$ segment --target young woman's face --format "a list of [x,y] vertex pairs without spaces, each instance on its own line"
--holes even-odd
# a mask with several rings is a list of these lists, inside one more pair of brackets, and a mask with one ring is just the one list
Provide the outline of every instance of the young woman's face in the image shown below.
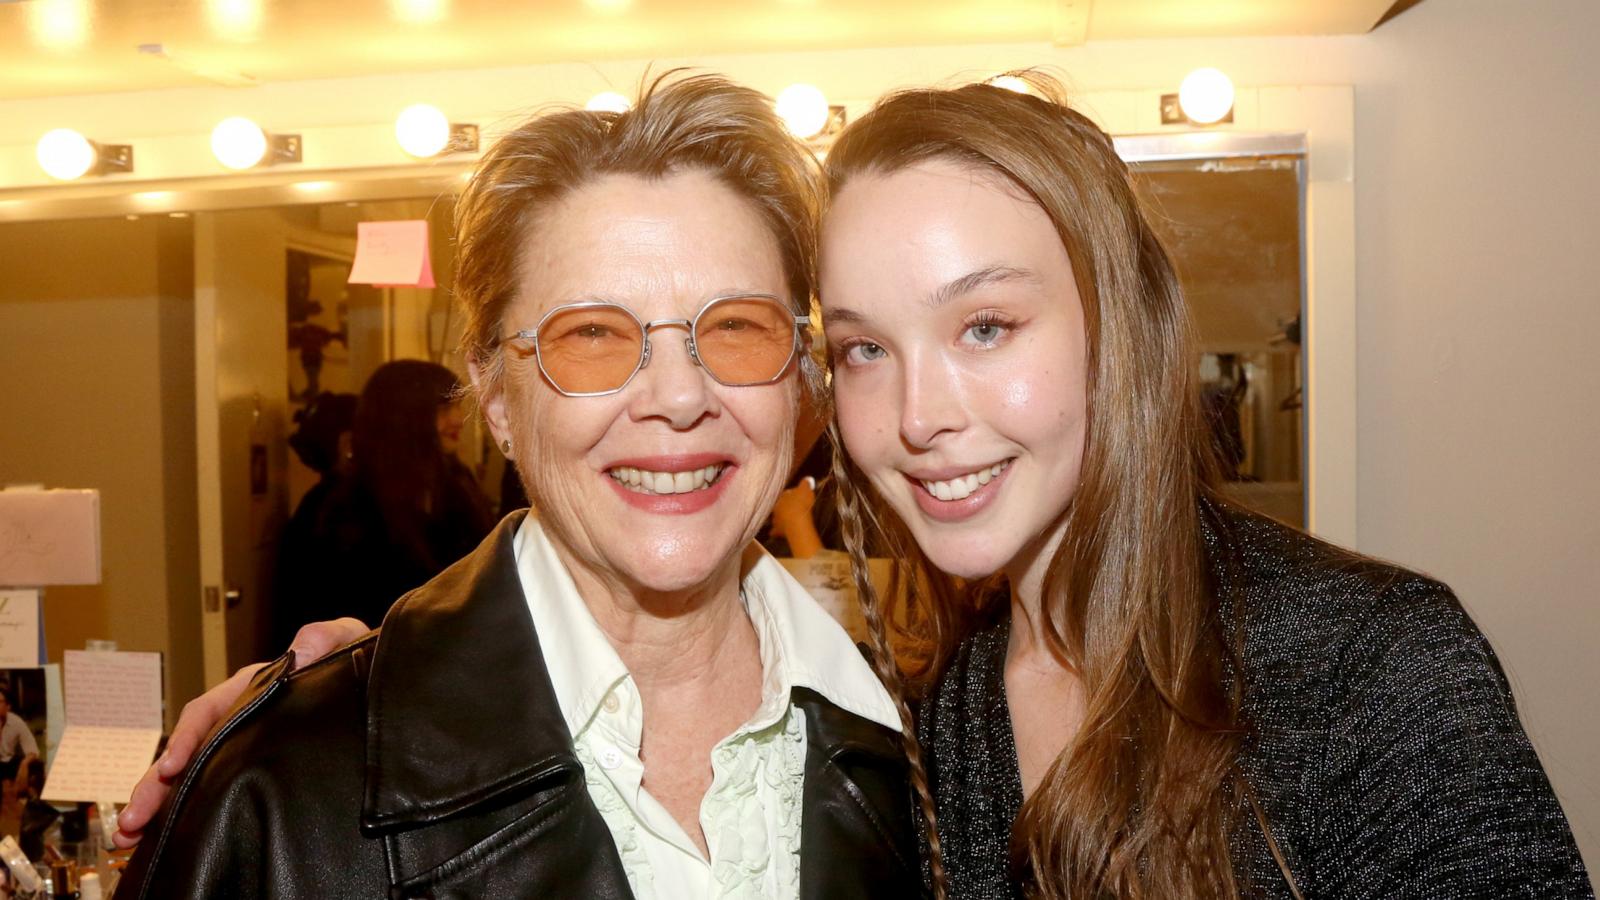
[[997,178],[951,162],[929,161],[886,175],[858,175],[834,198],[823,228],[821,295],[840,428],[848,453],[905,523],[931,561],[944,571],[970,579],[1028,563],[1055,542],[1078,481],[1085,439],[1087,350],[1083,310],[1067,254],[1045,211]]

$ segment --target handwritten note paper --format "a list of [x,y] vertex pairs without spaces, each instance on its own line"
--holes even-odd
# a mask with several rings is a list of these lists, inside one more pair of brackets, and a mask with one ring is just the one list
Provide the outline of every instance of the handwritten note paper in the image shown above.
[[24,587],[77,584],[94,584],[100,581],[100,538],[99,493],[92,490],[9,489],[0,491],[0,585]]
[[162,731],[161,688],[161,659],[159,653],[66,651],[64,658],[65,701],[67,725],[47,778],[43,799],[61,801],[105,801],[127,802],[137,781],[152,760]]
[[160,737],[160,730],[151,731],[76,725],[69,725],[49,772],[44,792],[45,800],[66,802],[95,800],[127,803],[131,797],[132,789],[153,759]]
[[0,590],[0,668],[29,668],[44,665],[43,638],[40,614],[40,592],[36,590]]
[[435,286],[429,247],[428,224],[426,220],[358,222],[358,240],[356,257],[347,283],[430,288]]

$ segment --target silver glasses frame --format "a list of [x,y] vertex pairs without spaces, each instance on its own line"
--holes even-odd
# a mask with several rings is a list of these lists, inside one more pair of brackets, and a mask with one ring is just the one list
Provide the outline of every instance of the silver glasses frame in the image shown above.
[[[783,299],[773,294],[741,292],[715,296],[709,299],[691,319],[667,318],[644,321],[628,306],[614,301],[592,300],[564,304],[547,311],[531,329],[518,330],[501,341],[530,340],[540,373],[552,389],[566,397],[597,397],[615,394],[625,389],[636,375],[649,364],[652,354],[651,331],[665,327],[682,327],[688,332],[684,342],[692,362],[719,384],[730,387],[758,386],[772,384],[782,379],[801,350],[803,338],[811,323],[809,315],[795,314]],[[607,308],[621,310],[638,324],[642,335],[639,359],[622,384],[615,388],[596,392],[576,392],[565,390],[545,368],[538,340],[539,332],[553,316],[576,309],[590,309]],[[700,360],[695,336],[701,318],[717,304],[731,301],[752,299],[771,301],[793,317],[795,332],[788,356],[773,378],[756,382],[725,382]]]

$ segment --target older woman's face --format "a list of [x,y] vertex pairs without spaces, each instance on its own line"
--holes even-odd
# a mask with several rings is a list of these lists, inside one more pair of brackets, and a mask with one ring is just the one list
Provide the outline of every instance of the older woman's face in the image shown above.
[[962,577],[981,577],[1023,562],[1058,530],[1079,478],[1086,431],[1087,344],[1082,307],[1070,260],[1048,216],[1039,206],[969,168],[934,160],[885,175],[860,175],[833,199],[822,233],[822,307],[834,368],[833,383],[840,431],[849,453],[939,568]]
[[[651,331],[652,357],[620,393],[596,397],[565,397],[543,379],[534,359],[508,351],[501,390],[485,400],[485,412],[498,438],[508,437],[541,519],[575,565],[638,591],[680,591],[705,585],[723,567],[737,564],[738,554],[764,522],[790,468],[799,383],[793,368],[776,384],[739,387],[721,386],[690,358],[683,328],[667,327]],[[737,293],[787,295],[787,283],[776,240],[754,206],[705,172],[687,171],[656,179],[614,175],[586,184],[543,214],[523,243],[520,290],[506,310],[501,334],[534,327],[548,310],[577,301],[602,300],[626,305],[643,321],[693,317],[711,298]],[[654,493],[640,489],[665,477],[686,492]]]

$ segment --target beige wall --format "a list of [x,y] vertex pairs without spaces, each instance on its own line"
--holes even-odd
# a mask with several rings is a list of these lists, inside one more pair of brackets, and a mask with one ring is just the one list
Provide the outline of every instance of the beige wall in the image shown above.
[[1493,642],[1514,684],[1524,720],[1570,816],[1591,869],[1600,868],[1600,640],[1600,375],[1594,348],[1600,331],[1600,172],[1592,157],[1600,142],[1600,60],[1593,43],[1600,30],[1600,4],[1587,0],[1435,0],[1417,6],[1366,39],[1357,85],[1359,514],[1361,549],[1424,569],[1450,583]]
[[116,220],[0,225],[0,452],[0,483],[37,482],[52,486],[101,490],[103,582],[96,586],[48,588],[44,603],[50,659],[90,638],[115,638],[123,649],[164,651],[169,698],[190,696],[199,686],[195,537],[192,275],[192,239],[183,222],[147,219],[135,222]]

